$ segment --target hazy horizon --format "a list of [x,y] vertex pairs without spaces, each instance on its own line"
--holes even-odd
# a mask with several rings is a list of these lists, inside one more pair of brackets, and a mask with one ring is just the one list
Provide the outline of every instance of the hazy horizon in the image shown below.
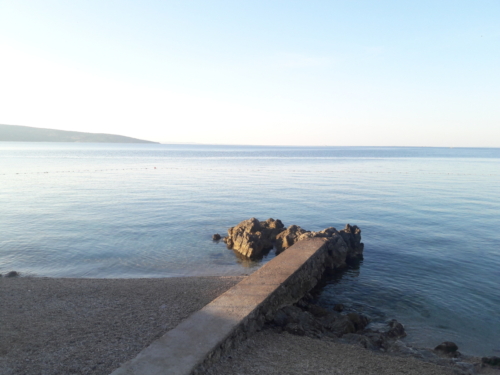
[[[216,146],[234,146],[277,147],[311,147],[315,148],[328,147],[349,147],[354,148],[358,147],[363,148],[434,148],[469,148],[473,149],[475,148],[498,149],[499,147],[482,147],[460,146],[456,147],[452,146],[409,146],[379,145],[355,145],[357,144],[349,145],[325,145],[317,144],[319,145],[295,144],[284,145],[276,144],[248,144],[226,143],[211,143],[189,142],[150,142],[151,140],[142,139],[147,142],[143,144],[184,145]],[[40,141],[4,141],[0,139],[0,142],[43,143],[82,143],[80,142]],[[95,133],[89,133],[87,134],[106,135],[113,135],[125,137],[130,137],[125,134]],[[60,129],[31,127],[37,129],[56,130]],[[29,127],[29,126],[22,125],[0,124],[3,125]],[[112,142],[115,144],[121,142]],[[63,131],[67,130],[61,129]]]
[[371,2],[284,1],[241,3],[223,1],[165,2],[150,0],[139,3],[67,2],[52,0],[45,4],[22,1],[0,3],[0,123],[60,130],[121,135],[168,144],[272,145],[283,146],[475,147],[500,148],[500,23],[500,3],[493,1],[468,2],[456,1],[402,3],[393,1]]

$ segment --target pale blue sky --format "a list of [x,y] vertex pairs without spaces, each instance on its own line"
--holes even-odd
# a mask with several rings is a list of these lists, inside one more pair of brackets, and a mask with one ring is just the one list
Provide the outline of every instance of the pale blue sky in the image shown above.
[[202,1],[0,1],[0,123],[83,131],[115,133],[158,141],[237,144],[431,146],[500,147],[500,1]]

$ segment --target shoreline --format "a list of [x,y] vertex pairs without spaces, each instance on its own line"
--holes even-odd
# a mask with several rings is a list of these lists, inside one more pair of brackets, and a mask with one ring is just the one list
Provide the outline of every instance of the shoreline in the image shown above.
[[[0,373],[5,374],[109,374],[122,363],[136,356],[140,351],[190,315],[245,278],[244,276],[205,276],[201,277],[182,277],[127,279],[97,279],[20,277],[0,278],[0,333]],[[266,327],[244,341],[210,368],[209,374],[234,374],[273,373],[280,368],[287,373],[350,374],[400,373],[411,374],[454,374],[452,368],[443,366],[449,359],[445,359],[439,364],[426,362],[405,353],[387,353],[370,350],[338,340],[292,335],[286,332],[278,333]],[[467,365],[463,365],[464,373],[499,374],[498,369],[488,367],[467,372]]]

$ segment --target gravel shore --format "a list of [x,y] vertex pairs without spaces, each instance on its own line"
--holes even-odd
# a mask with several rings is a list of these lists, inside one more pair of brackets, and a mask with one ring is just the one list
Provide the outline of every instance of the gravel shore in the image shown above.
[[[239,282],[244,277],[194,277],[151,279],[60,279],[22,277],[0,278],[0,375],[23,374],[29,375],[84,374],[108,374],[124,362],[136,356],[140,351],[190,315]],[[315,339],[303,336],[297,336],[266,329],[256,333],[225,356],[209,370],[209,375],[297,374],[366,375],[398,374],[417,375],[441,375],[458,374],[449,368],[423,362],[411,357],[397,357],[325,339]],[[498,369],[486,368],[478,370],[475,374],[499,374]]]
[[134,357],[145,347],[241,280],[243,277],[196,277],[149,279],[78,279],[60,278],[2,277],[0,281],[0,375],[19,374],[33,375],[80,374],[108,374],[122,363]]
[[207,375],[216,375],[220,374],[231,375],[283,374],[292,375],[394,375],[398,374],[413,375],[450,375],[456,373],[449,369],[433,364],[423,362],[413,358],[396,357],[371,351],[357,346],[342,344],[325,339],[317,339],[265,330],[255,334],[236,349],[224,357],[210,369]]

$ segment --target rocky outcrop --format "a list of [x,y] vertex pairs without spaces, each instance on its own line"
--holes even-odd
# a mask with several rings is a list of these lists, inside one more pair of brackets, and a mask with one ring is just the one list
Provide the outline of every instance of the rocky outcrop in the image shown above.
[[236,250],[241,254],[247,257],[252,258],[258,257],[275,246],[277,255],[296,243],[303,240],[316,237],[327,238],[333,253],[335,263],[342,264],[350,260],[362,258],[363,249],[364,245],[361,242],[361,230],[356,226],[346,225],[345,229],[337,231],[333,226],[317,232],[308,231],[296,225],[292,225],[285,229],[283,223],[279,220],[269,219],[265,221],[260,221],[255,218],[251,218],[242,222],[228,230],[228,236],[223,239],[228,248]]
[[361,241],[361,229],[355,225],[353,226],[347,224],[345,228],[339,232],[341,236],[346,244],[349,250],[347,255],[349,260],[353,260],[362,258],[363,251],[364,249],[364,245]]
[[313,337],[339,337],[344,334],[357,332],[363,329],[368,323],[368,319],[361,315],[353,313],[348,315],[344,315],[322,309],[318,306],[309,310],[300,308],[297,306],[287,306],[276,313],[271,324],[276,328],[298,335],[305,335]]
[[364,245],[361,241],[361,231],[358,227],[347,224],[344,230],[337,231],[333,226],[317,232],[311,231],[307,231],[300,227],[295,225],[290,226],[276,237],[276,249],[278,254],[288,248],[298,241],[309,238],[320,237],[332,239],[333,242],[337,242],[339,237],[344,241],[347,248],[347,254],[349,259],[359,258],[362,256]]
[[388,349],[397,339],[407,336],[403,325],[395,320],[389,322],[385,331],[376,331],[368,329],[369,319],[364,315],[353,312],[342,314],[338,312],[328,310],[318,305],[301,300],[297,304],[284,307],[275,314],[272,321],[268,322],[268,327],[280,331],[285,331],[291,334],[318,338],[327,337],[335,339],[341,338],[343,342],[354,344],[359,344],[364,347],[370,349]]
[[311,233],[308,231],[303,229],[299,226],[295,225],[291,225],[282,232],[276,237],[276,252],[279,254],[287,248],[291,247],[295,243],[302,239],[301,237],[307,233]]
[[[457,374],[471,375],[481,366],[497,366],[499,361],[496,357],[486,358],[480,363],[476,360],[462,355],[453,343],[444,343],[434,349],[416,348],[399,339],[406,336],[404,326],[396,320],[388,321],[382,328],[380,324],[369,324],[369,318],[337,303],[330,311],[314,303],[313,289],[324,284],[326,274],[346,266],[348,261],[362,258],[364,245],[361,241],[361,230],[356,226],[347,225],[339,231],[332,227],[316,232],[306,230],[296,225],[285,228],[281,221],[270,219],[264,222],[251,218],[228,230],[228,236],[224,240],[229,248],[237,250],[237,256],[249,262],[253,262],[250,257],[261,254],[275,246],[277,252],[286,252],[270,262],[278,262],[283,257],[283,266],[301,258],[305,251],[308,258],[294,275],[281,284],[273,298],[268,298],[249,317],[245,326],[228,339],[229,344],[237,342],[265,324],[265,328],[297,335],[313,337],[362,346],[367,349],[403,356],[412,356],[421,360],[449,368]],[[275,273],[266,273],[264,279],[271,277]],[[222,352],[226,347],[220,346]]]
[[260,221],[255,218],[251,218],[240,223],[236,227],[231,227],[228,231],[228,236],[223,239],[229,248],[236,250],[243,255],[251,258],[261,256],[264,252],[273,248],[273,245],[277,235],[284,230],[284,224],[279,220],[275,220],[271,218],[265,221]]
[[352,312],[344,314],[326,309],[312,302],[314,298],[310,293],[293,305],[284,307],[277,312],[272,319],[267,321],[265,328],[280,332],[286,332],[290,334],[330,340],[341,343],[360,346],[366,349],[378,352],[386,352],[393,356],[413,357],[422,361],[438,365],[452,373],[459,375],[477,375],[479,368],[492,366],[495,371],[496,366],[500,365],[500,358],[496,357],[483,358],[480,363],[479,358],[462,355],[454,343],[445,342],[434,349],[414,347],[400,339],[406,336],[404,326],[395,319],[388,321],[386,326],[375,330],[370,328],[369,319],[361,314]]

